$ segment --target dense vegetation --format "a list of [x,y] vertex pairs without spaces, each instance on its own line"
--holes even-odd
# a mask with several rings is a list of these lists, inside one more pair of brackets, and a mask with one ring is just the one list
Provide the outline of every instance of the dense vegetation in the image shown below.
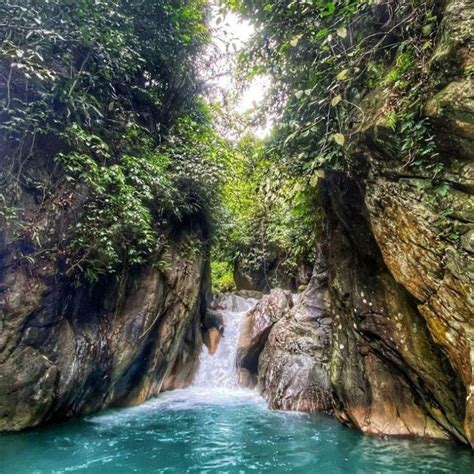
[[[18,255],[34,263],[37,255],[59,256],[65,261],[68,271],[93,280],[126,264],[139,264],[152,252],[170,221],[185,223],[195,220],[207,231],[211,226],[212,208],[216,205],[225,145],[213,130],[209,110],[200,97],[202,83],[198,75],[202,53],[210,38],[207,26],[208,4],[202,0],[173,1],[109,0],[27,0],[0,5],[0,26],[1,168],[1,224],[25,243]],[[37,241],[37,227],[46,208],[67,204],[82,199],[84,210],[63,241],[53,245]],[[33,199],[32,213],[20,214],[22,191]],[[73,188],[72,196],[61,191]]]
[[[152,253],[169,226],[184,227],[195,221],[210,239],[215,239],[214,262],[216,285],[219,289],[233,288],[233,268],[264,273],[277,265],[283,275],[293,274],[310,253],[313,222],[307,208],[313,204],[292,177],[275,178],[272,161],[259,143],[249,136],[230,141],[220,137],[215,128],[221,112],[203,99],[204,82],[197,70],[210,66],[205,54],[210,38],[208,23],[209,5],[203,0],[175,1],[90,1],[29,0],[15,4],[5,3],[0,8],[2,41],[0,63],[2,109],[1,116],[1,182],[0,217],[4,230],[3,239],[20,238],[19,259],[35,264],[39,258],[61,258],[68,274],[94,281],[102,275],[116,272],[123,266],[141,264]],[[46,213],[58,207],[80,202],[82,209],[59,242],[39,241],[39,228]],[[33,201],[25,204],[25,194]]]
[[[116,272],[121,266],[140,264],[155,250],[167,228],[198,224],[213,244],[213,270],[216,287],[221,290],[234,288],[233,274],[260,275],[266,286],[298,284],[298,273],[313,262],[321,216],[317,187],[325,173],[349,168],[358,172],[361,165],[354,159],[358,134],[375,117],[367,116],[372,91],[384,91],[384,105],[376,114],[399,139],[392,155],[404,157],[405,166],[429,169],[439,192],[445,192],[442,182],[436,181],[443,171],[442,160],[432,160],[437,152],[416,98],[425,87],[426,59],[432,48],[437,16],[430,2],[407,1],[394,4],[388,14],[369,1],[222,1],[221,5],[251,19],[257,27],[251,44],[240,56],[240,72],[244,80],[263,73],[272,76],[273,87],[262,113],[277,122],[271,137],[263,142],[242,133],[231,140],[220,137],[215,124],[222,120],[223,111],[204,99],[203,75],[198,72],[213,63],[204,53],[210,41],[208,1],[200,0],[173,1],[129,0],[28,0],[15,4],[5,3],[0,7],[2,44],[0,62],[1,129],[0,216],[3,227],[24,240],[20,255],[34,263],[37,254],[62,258],[69,272],[94,281],[101,275]],[[57,246],[37,241],[37,227],[44,209],[68,200],[82,200],[84,211]],[[21,190],[37,204],[34,212],[19,215]],[[65,197],[65,185],[74,189],[73,196]]]
[[290,173],[316,181],[323,170],[348,168],[345,159],[354,145],[353,137],[367,125],[371,117],[366,117],[360,103],[371,91],[383,88],[386,100],[384,108],[376,112],[384,117],[387,126],[400,135],[399,149],[392,152],[405,156],[407,165],[419,164],[434,151],[425,123],[418,120],[421,90],[429,85],[425,81],[428,66],[426,60],[434,45],[433,41],[437,18],[432,2],[407,1],[394,3],[390,8],[378,7],[373,2],[356,0],[330,1],[309,1],[228,1],[230,5],[256,22],[257,27],[252,46],[241,58],[243,67],[249,75],[265,72],[272,75],[274,87],[267,105],[267,112],[279,118],[278,125],[270,144]]
[[264,142],[247,135],[242,137],[232,148],[231,160],[226,168],[226,178],[222,194],[222,202],[223,214],[220,220],[219,233],[213,251],[213,278],[216,290],[230,290],[235,288],[234,274],[252,275],[251,282],[262,289],[283,285],[294,286],[302,265],[311,265],[314,256],[318,227],[317,203],[315,198],[314,189],[303,189],[296,178],[283,175],[274,168],[276,164],[273,154],[268,152]]
[[[438,13],[433,2],[406,1],[380,5],[369,1],[351,0],[329,1],[323,0],[241,1],[227,0],[224,4],[255,23],[256,30],[249,47],[240,56],[241,76],[248,79],[260,74],[271,75],[273,87],[261,112],[276,123],[272,134],[260,150],[265,170],[259,177],[260,198],[255,199],[253,224],[257,227],[248,227],[240,243],[249,242],[238,265],[262,272],[275,259],[283,265],[285,276],[296,276],[298,266],[313,259],[322,211],[318,199],[319,183],[329,173],[341,172],[363,176],[365,163],[358,156],[360,141],[365,139],[363,133],[376,123],[381,131],[374,137],[374,148],[385,149],[409,173],[427,175],[432,179],[419,184],[433,189],[430,199],[444,196],[449,188],[443,180],[444,158],[439,156],[427,120],[423,116],[420,99],[428,94],[434,83],[427,81],[438,21]],[[455,240],[459,235],[449,228],[446,233]],[[441,222],[448,211],[442,207],[439,211]],[[395,137],[389,141],[385,139],[388,135]]]

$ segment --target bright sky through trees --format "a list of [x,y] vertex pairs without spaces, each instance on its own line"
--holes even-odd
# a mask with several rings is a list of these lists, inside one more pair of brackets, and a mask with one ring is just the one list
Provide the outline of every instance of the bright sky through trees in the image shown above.
[[[218,58],[212,66],[214,73],[210,80],[208,89],[213,90],[212,98],[221,101],[230,101],[236,113],[249,113],[256,112],[263,101],[270,86],[270,76],[256,76],[242,89],[236,85],[236,64],[239,52],[243,50],[254,31],[253,25],[231,12],[227,12],[223,17],[216,6],[212,11],[211,28],[213,35],[212,43],[210,49],[212,58]],[[267,135],[271,127],[271,122],[257,125],[254,130],[255,135],[261,138]]]

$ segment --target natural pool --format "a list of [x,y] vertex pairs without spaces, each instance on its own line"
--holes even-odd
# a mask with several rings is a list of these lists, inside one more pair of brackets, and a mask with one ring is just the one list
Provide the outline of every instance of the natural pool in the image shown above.
[[420,440],[369,438],[342,426],[330,417],[276,412],[267,409],[263,401],[252,392],[235,389],[213,389],[192,388],[170,393],[136,408],[109,411],[99,415],[27,432],[0,436],[0,473],[48,473],[79,472],[104,474],[137,472],[150,473],[221,472],[238,473],[242,472],[351,473],[401,472],[408,473],[469,473],[474,472],[474,455],[468,450],[449,443]]
[[249,472],[288,473],[443,473],[474,473],[474,456],[470,450],[450,443],[411,439],[385,439],[364,437],[358,431],[341,426],[335,419],[328,417],[268,410],[264,401],[254,391],[239,389],[236,382],[235,359],[242,318],[255,301],[229,296],[226,309],[221,311],[225,324],[225,335],[213,357],[203,348],[200,359],[200,367],[192,388],[167,393],[139,407],[107,411],[98,415],[21,433],[0,435],[0,474],[44,474],[77,472],[81,473],[116,474],[135,472],[146,473],[245,473]]

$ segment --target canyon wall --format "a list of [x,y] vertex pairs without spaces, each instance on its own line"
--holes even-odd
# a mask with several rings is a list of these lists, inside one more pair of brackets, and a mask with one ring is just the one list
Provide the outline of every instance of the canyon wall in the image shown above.
[[[47,421],[62,419],[93,412],[105,407],[138,404],[166,389],[182,387],[191,382],[201,348],[201,321],[205,311],[209,269],[202,234],[197,230],[178,234],[167,232],[146,264],[122,269],[121,275],[101,277],[94,285],[83,282],[79,285],[65,273],[60,260],[39,255],[42,249],[25,239],[13,239],[3,230],[0,256],[0,430],[17,430],[34,426]],[[59,243],[81,211],[81,199],[75,199],[42,211],[35,226],[43,249]]]
[[[329,272],[330,309],[333,316],[333,342],[331,378],[334,389],[336,414],[368,433],[410,434],[442,436],[446,433],[462,441],[473,444],[472,357],[474,342],[474,281],[472,252],[474,169],[473,165],[474,113],[472,70],[471,15],[469,5],[453,0],[446,4],[436,46],[428,63],[430,87],[426,96],[419,97],[439,154],[431,156],[431,165],[412,167],[395,152],[398,138],[386,124],[381,113],[390,99],[385,90],[377,90],[362,101],[367,117],[351,151],[351,158],[359,164],[352,176],[329,175],[324,185],[323,201],[327,219],[326,250]],[[440,173],[434,177],[432,169],[437,165]]]
[[322,252],[327,270],[327,282],[324,292],[319,270],[306,290],[301,303],[289,311],[272,327],[255,371],[261,391],[272,406],[285,409],[322,410],[333,413],[342,421],[368,434],[409,435],[454,439],[474,446],[473,356],[474,352],[474,264],[473,260],[474,204],[474,104],[472,74],[472,6],[468,1],[445,2],[436,46],[427,64],[429,92],[419,98],[438,153],[422,166],[412,166],[398,152],[400,138],[387,123],[385,113],[393,97],[385,86],[372,91],[359,103],[365,119],[357,128],[346,156],[353,164],[351,172],[328,172],[323,180],[321,196],[325,217],[325,227],[322,237]]

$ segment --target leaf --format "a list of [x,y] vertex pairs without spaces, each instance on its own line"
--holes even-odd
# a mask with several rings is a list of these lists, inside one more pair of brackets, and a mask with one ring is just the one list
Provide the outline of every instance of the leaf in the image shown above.
[[297,131],[295,132],[294,132],[287,137],[284,142],[284,146],[285,146],[291,141],[298,135],[298,131]]
[[336,77],[338,80],[342,81],[348,79],[349,69],[344,69],[338,73]]
[[326,12],[325,10],[322,14],[323,18],[325,16],[329,16],[335,13],[336,7],[334,2],[328,2],[326,5]]
[[336,32],[338,36],[344,39],[345,38],[346,38],[348,33],[346,28],[343,25],[339,27]]
[[324,178],[325,175],[324,170],[316,170],[313,174],[310,179],[310,185],[313,187],[317,186],[317,185],[322,178]]
[[342,146],[345,144],[345,139],[344,135],[340,133],[337,133],[332,135],[333,140],[339,145]]
[[450,188],[448,184],[446,183],[442,183],[434,189],[435,193],[440,196],[443,197],[445,197],[449,192]]
[[341,95],[338,95],[332,98],[334,99],[331,100],[331,104],[333,107],[338,105],[341,101],[342,99]]
[[433,29],[433,25],[429,24],[427,24],[422,27],[422,31],[425,36],[427,36],[431,33]]
[[292,38],[291,42],[290,40],[290,45],[294,47],[296,47],[298,45],[299,41],[303,35],[301,34],[299,34]]
[[297,99],[299,99],[303,96],[304,92],[303,90],[300,90],[296,92],[295,95]]

